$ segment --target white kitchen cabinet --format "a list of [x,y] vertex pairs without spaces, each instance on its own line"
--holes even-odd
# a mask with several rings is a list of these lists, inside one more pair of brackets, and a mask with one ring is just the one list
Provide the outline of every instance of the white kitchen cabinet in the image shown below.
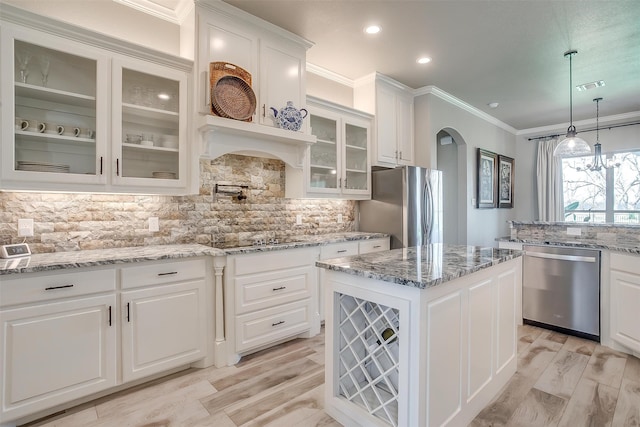
[[374,137],[372,163],[377,166],[393,167],[399,165],[415,165],[414,150],[414,118],[413,95],[409,88],[379,73],[374,73],[356,81],[354,89],[354,107],[375,115]]
[[314,264],[317,257],[317,249],[313,247],[269,252],[233,255],[227,256],[227,265],[225,271],[225,313],[227,336],[234,337],[235,343],[229,350],[228,364],[236,364],[241,355],[250,353],[275,343],[301,335],[312,336],[319,333],[320,322],[315,315],[317,306],[317,274]]
[[305,83],[306,51],[312,44],[302,38],[222,2],[197,2],[197,35],[198,93],[200,94],[199,111],[204,114],[211,114],[210,83],[208,74],[210,62],[225,62],[241,67],[252,75],[252,87],[256,97],[257,110],[252,120],[258,124],[272,127],[276,126],[270,107],[280,110],[290,100],[296,108],[304,108],[306,87]]
[[7,279],[3,278],[0,290],[0,342],[2,346],[0,372],[2,383],[0,390],[1,406],[0,417],[5,423],[25,416],[114,386],[117,380],[117,340],[116,298],[114,293],[116,282],[115,269],[90,272],[36,274]]
[[103,36],[99,39],[91,32],[66,24],[6,6],[3,15],[1,34],[2,54],[0,85],[2,89],[2,168],[0,172],[0,188],[15,190],[37,190],[164,193],[183,194],[188,190],[187,98],[192,64],[188,61],[151,51]]
[[287,197],[341,198],[350,199],[369,199],[371,192],[371,184],[369,153],[372,116],[316,98],[307,97],[311,134],[316,136],[317,142],[309,147],[301,179],[297,174],[301,172],[288,170],[287,179]]
[[[320,260],[363,254],[389,250],[390,246],[390,237],[385,238],[371,239],[356,241],[350,241],[328,244],[321,247],[319,257]],[[325,322],[325,298],[323,286],[325,269],[318,269],[318,309],[319,317],[321,322]]]
[[611,252],[610,257],[610,317],[611,339],[636,353],[640,353],[640,277],[639,256]]

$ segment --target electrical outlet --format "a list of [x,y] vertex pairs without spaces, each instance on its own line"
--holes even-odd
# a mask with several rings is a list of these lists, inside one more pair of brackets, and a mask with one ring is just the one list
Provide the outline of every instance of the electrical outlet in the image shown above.
[[18,236],[21,237],[32,237],[34,234],[34,223],[33,219],[18,219]]
[[337,217],[337,223],[343,223],[343,216],[342,214],[338,214]]
[[580,236],[581,234],[581,228],[573,227],[567,227],[566,233],[568,234],[566,235],[576,236]]
[[158,232],[159,230],[159,221],[158,217],[150,217],[148,221],[148,227],[150,232]]
[[296,217],[296,225],[302,225],[302,216],[301,214],[297,214]]

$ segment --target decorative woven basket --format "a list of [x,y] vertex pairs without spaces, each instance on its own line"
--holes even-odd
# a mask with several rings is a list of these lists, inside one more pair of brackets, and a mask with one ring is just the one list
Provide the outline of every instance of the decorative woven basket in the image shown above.
[[223,117],[239,120],[249,120],[255,111],[256,105],[256,98],[254,93],[250,86],[243,80],[235,76],[224,76],[217,81],[212,93],[212,105],[219,115]]
[[[229,117],[220,111],[216,111],[216,107],[214,104],[214,90],[216,87],[218,81],[222,78],[228,76],[234,76],[239,78],[245,82],[251,89],[252,85],[252,77],[250,73],[237,65],[225,62],[211,62],[209,71],[210,77],[210,88],[211,110],[211,114],[223,117]],[[250,122],[253,120],[251,116],[242,120]]]

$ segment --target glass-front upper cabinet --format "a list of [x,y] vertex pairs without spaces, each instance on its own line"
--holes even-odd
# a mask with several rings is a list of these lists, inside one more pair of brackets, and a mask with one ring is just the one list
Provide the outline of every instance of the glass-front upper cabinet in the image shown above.
[[310,154],[309,158],[310,164],[309,171],[310,175],[309,186],[313,191],[324,192],[335,192],[339,189],[338,176],[339,167],[338,160],[338,142],[340,129],[338,124],[339,117],[326,117],[311,113],[310,118],[310,125],[312,134],[316,136],[317,142],[310,147]]
[[186,77],[185,73],[141,61],[114,61],[113,140],[113,156],[115,160],[116,175],[115,184],[173,187],[183,186],[185,181],[186,152]]
[[1,79],[3,112],[2,149],[2,179],[25,182],[28,190],[30,182],[63,183],[81,180],[85,183],[101,184],[107,181],[104,172],[106,132],[107,90],[96,83],[102,78],[106,79],[106,58],[71,41],[63,42],[53,37],[35,37],[30,34],[13,33],[2,28],[2,75]]
[[370,163],[369,154],[371,122],[371,116],[351,109],[309,96],[307,100],[309,113],[311,133],[316,136],[317,142],[310,146],[309,151],[308,169],[307,196],[351,198],[349,199],[366,199],[370,197]]
[[368,150],[369,142],[369,126],[365,123],[360,123],[350,122],[346,119],[344,125],[345,144],[344,147],[344,162],[345,166],[344,173],[344,186],[345,192],[355,191],[357,194],[357,190],[368,191],[369,187],[369,166],[368,162],[369,156]]

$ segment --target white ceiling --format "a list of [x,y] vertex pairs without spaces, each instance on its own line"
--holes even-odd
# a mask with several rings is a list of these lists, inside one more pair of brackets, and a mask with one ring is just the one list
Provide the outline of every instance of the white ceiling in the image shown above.
[[[573,85],[604,79],[607,86],[583,92],[574,91],[574,121],[595,118],[595,97],[603,97],[600,107],[600,117],[640,111],[640,0],[554,0],[385,0],[223,0],[228,3],[314,42],[307,55],[308,62],[354,80],[376,70],[413,88],[433,85],[519,130],[569,122],[569,61],[562,55],[569,49],[579,50],[573,58]],[[363,28],[372,22],[380,25],[383,32],[373,37],[363,34]],[[433,57],[429,65],[417,65],[416,58],[422,55]],[[491,102],[500,102],[499,108],[492,109],[487,106]]]

